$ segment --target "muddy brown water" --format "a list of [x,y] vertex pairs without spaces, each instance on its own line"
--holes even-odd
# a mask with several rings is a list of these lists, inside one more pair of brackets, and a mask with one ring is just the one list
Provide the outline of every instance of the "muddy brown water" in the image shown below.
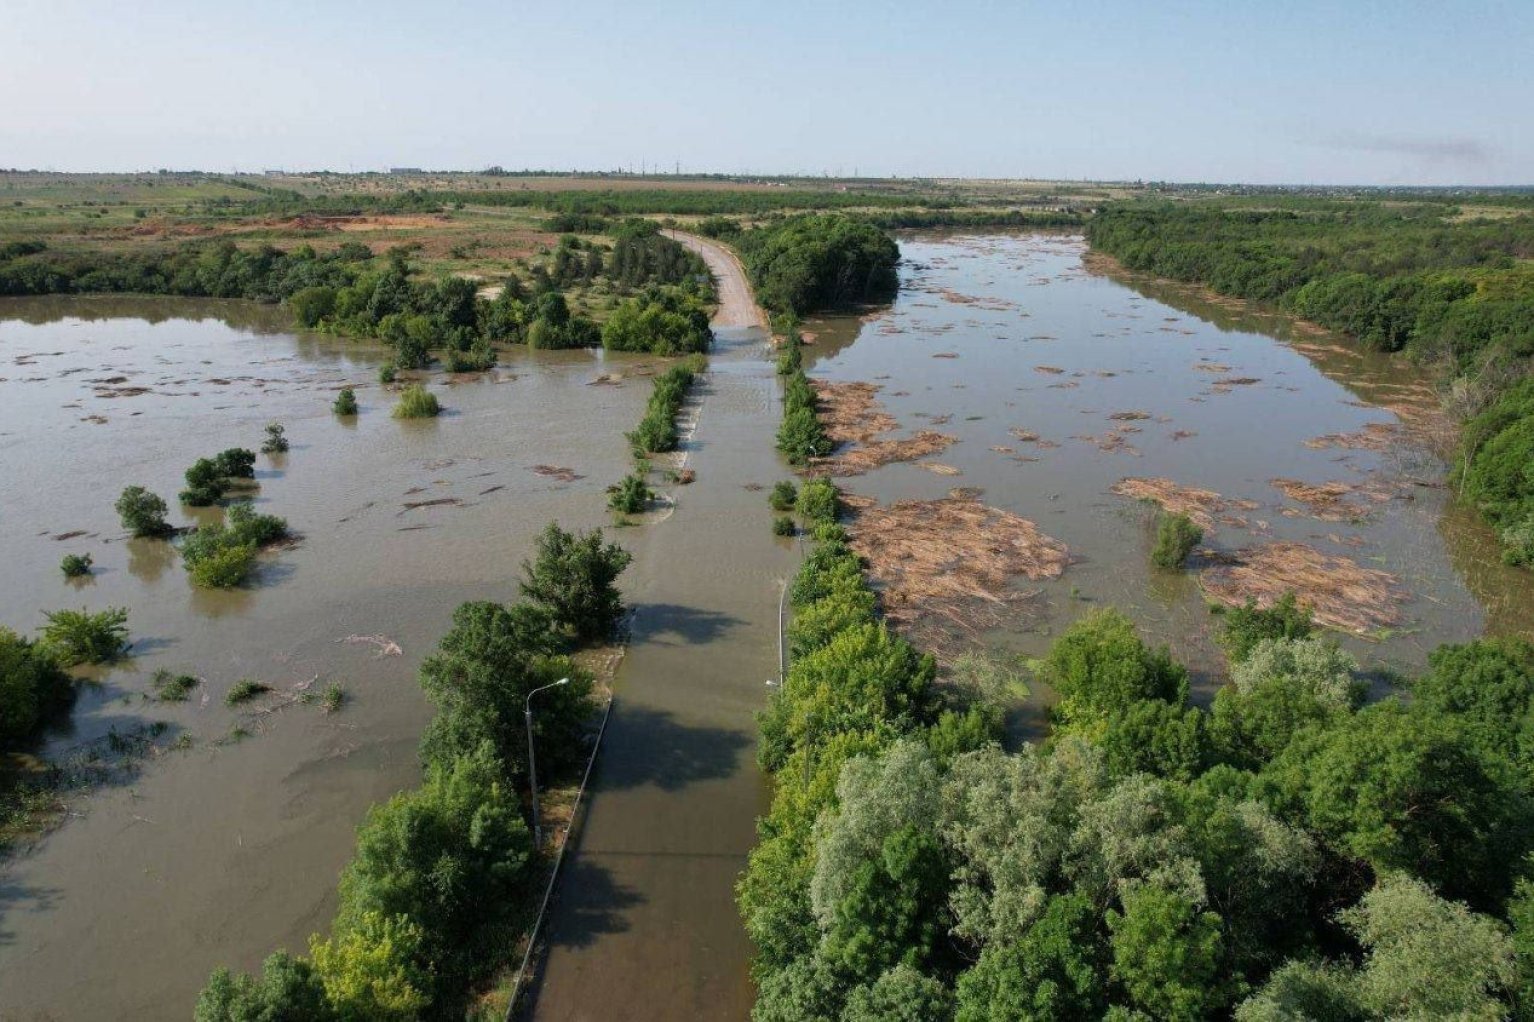
[[[139,1020],[186,1016],[212,967],[252,968],[277,947],[298,951],[333,915],[335,883],[367,806],[419,781],[416,742],[430,714],[414,675],[462,600],[515,598],[514,580],[537,532],[553,519],[570,528],[609,524],[603,489],[631,469],[623,432],[637,422],[651,387],[646,375],[611,385],[588,385],[605,372],[645,373],[654,360],[589,353],[510,353],[492,375],[426,378],[447,411],[435,421],[402,422],[388,417],[395,397],[376,382],[384,350],[352,341],[294,334],[285,314],[253,305],[153,299],[74,298],[0,301],[0,454],[5,490],[0,509],[0,622],[26,632],[43,624],[43,609],[127,606],[133,654],[83,687],[70,723],[48,739],[54,754],[158,720],[169,725],[161,744],[189,735],[193,747],[155,756],[122,781],[74,801],[70,818],[32,850],[0,865],[0,1017]],[[141,484],[172,501],[190,461],[232,446],[257,447],[266,422],[282,421],[293,446],[288,455],[257,458],[258,507],[287,517],[300,542],[264,555],[253,586],[229,593],[193,589],[169,543],[125,538],[111,505],[124,485]],[[248,676],[284,692],[313,679],[342,684],[351,698],[334,716],[301,704],[264,716],[225,707],[228,687]],[[205,679],[188,703],[145,702],[150,673],[160,666]],[[82,584],[66,583],[57,565],[70,552],[92,554],[96,573]],[[356,386],[361,416],[341,421],[328,410],[338,387]],[[649,529],[626,529],[616,536],[646,560]],[[380,657],[377,645],[343,641],[352,636],[384,636],[403,654]],[[574,470],[568,482],[535,470],[540,464]],[[253,733],[241,742],[214,744],[239,726]],[[172,510],[178,525],[207,518]]]
[[[879,383],[881,401],[907,431],[932,427],[960,441],[930,460],[962,472],[947,476],[903,462],[841,481],[849,491],[884,501],[939,498],[954,486],[978,487],[985,502],[1023,515],[1068,545],[1075,560],[1058,580],[1039,583],[1029,611],[983,639],[1030,655],[1042,652],[1065,625],[1089,609],[1111,605],[1128,612],[1152,640],[1169,643],[1195,670],[1197,692],[1206,697],[1221,681],[1212,620],[1193,573],[1160,572],[1149,565],[1154,508],[1109,492],[1124,477],[1161,477],[1259,503],[1245,528],[1221,525],[1205,544],[1218,551],[1276,540],[1296,540],[1396,574],[1409,594],[1397,626],[1366,639],[1348,636],[1342,642],[1367,664],[1417,671],[1435,645],[1491,633],[1531,634],[1534,604],[1526,575],[1499,563],[1494,535],[1444,489],[1445,463],[1429,442],[1402,442],[1385,451],[1308,448],[1309,438],[1398,422],[1394,404],[1432,404],[1414,370],[1261,310],[1203,296],[1193,289],[1088,270],[1083,239],[1061,233],[902,237],[901,292],[888,309],[816,321],[808,366],[812,377]],[[1393,494],[1359,522],[1318,521],[1269,484],[1274,478],[1375,485]],[[1097,441],[1124,424],[1123,447],[1106,451]],[[1019,441],[1012,429],[1031,431],[1057,447]]]

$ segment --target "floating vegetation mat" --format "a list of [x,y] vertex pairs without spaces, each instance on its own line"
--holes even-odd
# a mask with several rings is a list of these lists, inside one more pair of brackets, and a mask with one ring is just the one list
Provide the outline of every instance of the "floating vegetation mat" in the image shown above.
[[1001,624],[1035,593],[1013,587],[1018,577],[1036,581],[1059,577],[1071,561],[1065,544],[1046,535],[1029,519],[981,503],[975,490],[958,489],[942,500],[900,501],[882,508],[869,499],[846,495],[843,500],[854,513],[850,526],[852,548],[867,561],[869,573],[879,589],[885,616],[911,634],[941,650],[957,635],[967,636]]
[[840,383],[817,380],[812,382],[817,394],[818,415],[828,437],[839,446],[831,456],[814,460],[814,467],[823,474],[841,477],[859,475],[885,464],[916,460],[940,453],[957,441],[956,437],[931,430],[919,430],[905,439],[889,439],[882,436],[898,428],[898,423],[877,400],[878,385],[861,382]]
[[1215,491],[1181,486],[1166,478],[1132,478],[1125,478],[1111,488],[1113,493],[1130,498],[1153,501],[1168,512],[1185,514],[1207,532],[1212,532],[1217,523],[1243,528],[1249,524],[1246,518],[1232,512],[1256,510],[1260,505],[1254,501],[1224,497]]
[[1240,606],[1251,600],[1261,607],[1269,607],[1292,591],[1300,603],[1310,608],[1319,624],[1365,636],[1393,626],[1400,620],[1399,606],[1406,598],[1397,578],[1386,571],[1364,567],[1346,557],[1324,553],[1302,543],[1277,542],[1238,551],[1203,570],[1199,580],[1207,595],[1230,606]]
[[[1372,508],[1351,498],[1357,495],[1375,503],[1382,503],[1390,499],[1390,493],[1376,485],[1355,485],[1340,481],[1312,484],[1292,479],[1279,478],[1270,480],[1270,485],[1304,507],[1309,514],[1320,520],[1342,522],[1363,519],[1372,512]],[[1283,513],[1290,515],[1297,513],[1285,508]]]

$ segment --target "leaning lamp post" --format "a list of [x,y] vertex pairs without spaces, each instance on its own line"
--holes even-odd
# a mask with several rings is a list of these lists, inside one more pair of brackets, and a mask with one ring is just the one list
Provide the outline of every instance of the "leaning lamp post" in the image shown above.
[[527,733],[532,817],[534,833],[534,843],[535,851],[541,848],[541,830],[533,735],[533,717],[531,707],[531,698],[542,691],[567,684],[570,679],[566,676],[553,683],[539,687],[529,692],[525,700],[525,720]]

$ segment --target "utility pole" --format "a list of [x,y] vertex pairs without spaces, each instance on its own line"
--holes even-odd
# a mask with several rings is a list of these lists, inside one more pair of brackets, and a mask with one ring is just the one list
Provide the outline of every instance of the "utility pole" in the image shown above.
[[531,804],[534,833],[534,851],[541,849],[541,827],[536,776],[535,755],[533,736],[533,720],[531,708],[531,700],[533,696],[547,689],[564,685],[570,681],[567,677],[548,685],[542,686],[529,692],[525,700],[525,719],[528,743],[529,775],[531,794]]

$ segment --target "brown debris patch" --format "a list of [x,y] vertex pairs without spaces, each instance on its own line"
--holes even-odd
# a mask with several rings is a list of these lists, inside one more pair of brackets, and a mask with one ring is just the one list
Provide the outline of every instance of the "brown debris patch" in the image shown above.
[[1064,544],[1042,533],[1034,523],[1010,512],[987,506],[963,489],[948,498],[928,501],[901,501],[883,508],[864,498],[843,499],[853,513],[851,546],[867,562],[869,573],[879,586],[884,612],[890,620],[941,647],[942,635],[970,635],[998,624],[1032,594],[1013,588],[1012,583],[1018,576],[1036,581],[1060,577],[1071,560]]
[[1260,506],[1253,501],[1225,497],[1212,490],[1181,486],[1166,478],[1132,478],[1122,480],[1111,488],[1111,492],[1122,496],[1155,502],[1167,512],[1185,514],[1207,532],[1212,532],[1217,522],[1237,527],[1246,527],[1246,518],[1230,513],[1236,510],[1254,510]]
[[1276,478],[1269,481],[1272,486],[1289,498],[1304,506],[1313,517],[1326,521],[1353,521],[1366,517],[1371,509],[1350,499],[1353,495],[1360,494],[1375,502],[1382,502],[1389,499],[1389,494],[1377,488],[1362,487],[1339,481],[1311,484],[1298,480],[1283,478]]
[[963,474],[959,468],[953,466],[935,462],[928,461],[916,462],[916,467],[941,475],[950,476],[959,476]]
[[1335,433],[1322,435],[1305,441],[1305,446],[1314,449],[1334,449],[1365,450],[1379,452],[1386,451],[1400,439],[1403,431],[1397,424],[1387,423],[1369,423],[1361,430],[1349,433]]
[[1142,411],[1123,411],[1110,414],[1107,418],[1117,421],[1137,421],[1149,419],[1151,418],[1150,414]]
[[1204,569],[1199,580],[1206,594],[1230,606],[1242,606],[1249,600],[1267,608],[1291,591],[1302,605],[1309,607],[1318,623],[1362,636],[1391,626],[1400,620],[1399,604],[1406,599],[1397,579],[1387,572],[1362,566],[1347,557],[1324,553],[1301,543],[1277,542],[1236,552],[1228,561]]
[[585,478],[567,467],[544,464],[539,464],[531,467],[531,471],[538,475],[567,483]]
[[1034,367],[1035,371],[1043,374],[1054,375],[1064,374],[1065,370],[1059,367],[1044,365],[1039,365]]
[[817,412],[827,435],[839,448],[832,456],[815,460],[814,465],[829,475],[842,477],[862,474],[887,463],[916,460],[940,453],[957,441],[957,437],[929,430],[918,430],[906,439],[888,439],[881,436],[898,428],[898,422],[877,401],[878,385],[861,382],[840,383],[813,380],[818,397]]

